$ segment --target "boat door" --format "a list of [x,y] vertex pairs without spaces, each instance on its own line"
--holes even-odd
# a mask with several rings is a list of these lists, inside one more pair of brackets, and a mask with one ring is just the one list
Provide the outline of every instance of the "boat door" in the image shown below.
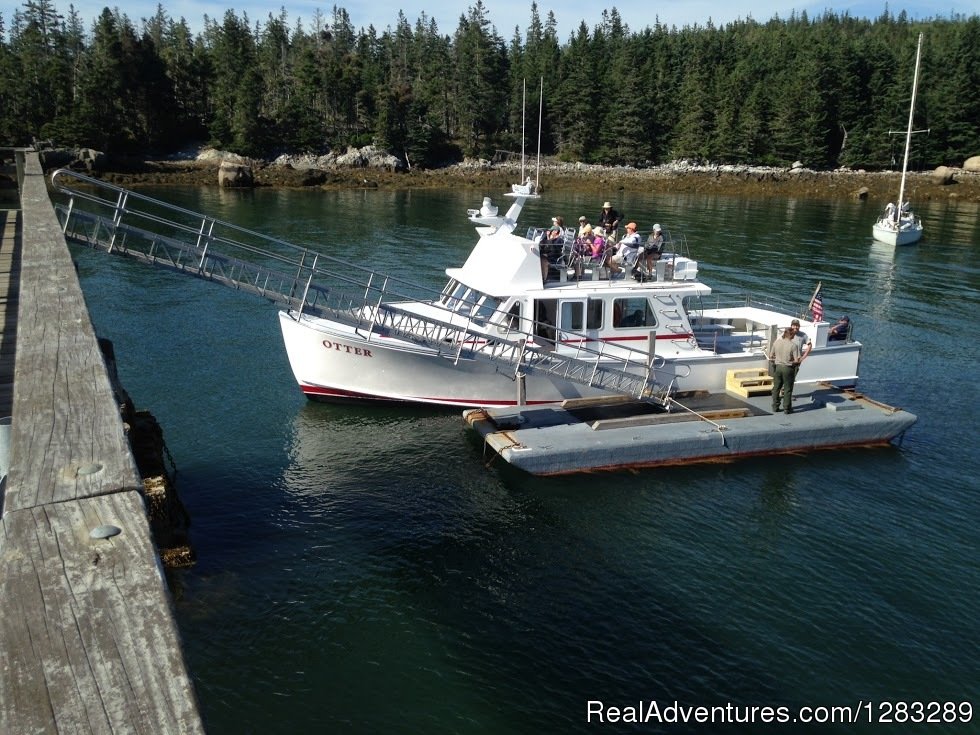
[[534,303],[534,339],[550,350],[554,348],[557,339],[556,332],[558,300],[554,299],[537,299]]
[[[587,318],[588,308],[588,300],[582,296],[574,298],[559,299],[557,305],[557,337],[558,343],[555,348],[561,351],[578,351],[588,340],[582,336],[590,330]],[[589,336],[594,338],[594,334]]]

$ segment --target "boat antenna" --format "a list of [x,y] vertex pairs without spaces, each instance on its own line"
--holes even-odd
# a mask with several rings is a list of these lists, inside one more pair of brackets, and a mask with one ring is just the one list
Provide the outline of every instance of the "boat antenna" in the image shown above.
[[543,75],[540,79],[539,100],[539,126],[538,135],[537,158],[537,166],[535,184],[535,191],[539,190],[538,189],[541,159],[541,142],[543,111]]
[[522,83],[522,130],[521,175],[520,179],[521,183],[524,183],[525,177],[525,145],[526,137],[525,133],[526,109],[526,77]]
[[904,202],[904,197],[905,183],[912,131],[914,110],[915,108],[923,38],[923,34],[920,33],[918,39],[915,68],[913,79],[912,93],[906,138],[899,195],[899,200],[897,204],[896,210],[893,216],[896,223],[900,221],[901,213]]

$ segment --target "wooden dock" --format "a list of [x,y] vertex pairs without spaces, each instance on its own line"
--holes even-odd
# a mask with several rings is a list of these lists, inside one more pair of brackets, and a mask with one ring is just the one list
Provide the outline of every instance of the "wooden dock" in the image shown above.
[[[0,345],[0,417],[11,416],[9,470],[0,500],[0,733],[204,733],[196,697],[185,663],[170,597],[152,538],[140,490],[142,486],[69,252],[51,204],[37,155],[29,151],[23,158],[20,211],[5,210],[0,248],[0,305],[3,315],[3,336]],[[119,529],[118,535],[96,539],[91,531],[109,526]]]
[[[16,329],[20,268],[20,252],[19,241],[16,236],[19,229],[20,211],[13,209],[0,209],[0,422],[11,417],[13,401],[14,359],[16,341]],[[0,471],[0,475],[5,474],[4,466]]]

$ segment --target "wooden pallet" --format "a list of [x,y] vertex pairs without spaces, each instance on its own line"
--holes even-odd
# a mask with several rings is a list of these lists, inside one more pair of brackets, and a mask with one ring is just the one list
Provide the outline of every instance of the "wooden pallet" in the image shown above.
[[744,397],[772,394],[773,380],[766,370],[760,369],[747,369],[745,370],[729,370],[726,374],[726,389],[731,392]]

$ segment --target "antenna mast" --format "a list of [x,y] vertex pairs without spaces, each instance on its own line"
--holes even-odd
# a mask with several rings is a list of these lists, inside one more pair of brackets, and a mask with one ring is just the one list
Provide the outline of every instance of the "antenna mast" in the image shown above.
[[537,166],[535,184],[535,191],[538,191],[541,157],[541,137],[543,114],[543,75],[540,79],[539,100],[539,127],[538,134],[537,157]]

